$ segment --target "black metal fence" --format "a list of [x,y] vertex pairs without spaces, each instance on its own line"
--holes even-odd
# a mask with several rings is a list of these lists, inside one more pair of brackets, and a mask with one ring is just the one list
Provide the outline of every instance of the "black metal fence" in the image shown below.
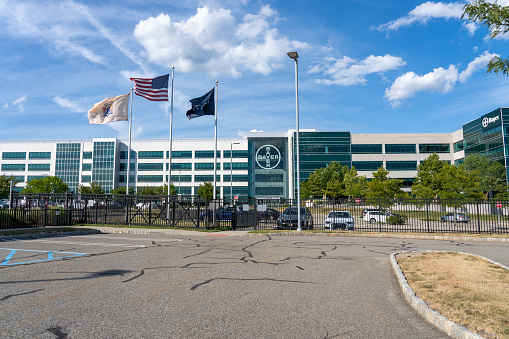
[[[78,224],[105,224],[192,228],[267,229],[297,229],[296,207],[292,214],[287,213],[295,206],[295,201],[286,199],[247,199],[234,202],[227,200],[205,201],[197,196],[152,196],[130,195],[81,195],[69,194],[47,194],[15,195],[10,203],[10,209],[0,209],[0,228],[59,226]],[[301,225],[303,229],[327,230],[342,229],[352,229],[361,231],[384,232],[459,233],[509,233],[509,201],[465,200],[422,200],[416,199],[384,201],[380,199],[366,200],[347,200],[302,202]]]

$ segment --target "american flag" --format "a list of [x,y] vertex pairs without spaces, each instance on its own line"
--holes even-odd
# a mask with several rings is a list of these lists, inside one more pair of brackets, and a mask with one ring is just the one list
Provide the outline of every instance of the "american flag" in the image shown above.
[[135,82],[135,94],[143,97],[149,100],[154,101],[168,101],[168,88],[169,74],[165,75],[152,78],[130,78],[130,80]]

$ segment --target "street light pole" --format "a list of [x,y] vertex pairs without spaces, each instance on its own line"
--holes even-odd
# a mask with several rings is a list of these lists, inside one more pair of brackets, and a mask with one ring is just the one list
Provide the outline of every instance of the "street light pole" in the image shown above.
[[288,52],[287,55],[295,61],[295,82],[296,104],[296,175],[297,183],[296,181],[297,189],[297,208],[298,222],[297,231],[302,231],[301,218],[301,211],[300,204],[301,206],[300,191],[300,160],[299,129],[299,117],[298,82],[298,54],[295,50],[294,52]]
[[237,145],[241,143],[235,142],[232,143],[230,143],[231,148],[230,153],[230,175],[230,192],[231,204],[233,205],[233,184],[233,171],[232,173],[233,165],[233,160],[232,162],[233,156],[233,145],[235,144]]

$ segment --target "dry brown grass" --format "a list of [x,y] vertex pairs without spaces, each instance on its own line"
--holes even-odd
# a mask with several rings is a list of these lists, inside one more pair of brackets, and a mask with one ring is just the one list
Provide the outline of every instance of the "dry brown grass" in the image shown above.
[[450,320],[467,328],[471,331],[487,338],[509,338],[509,271],[497,265],[491,263],[479,257],[452,252],[416,252],[398,254],[397,260],[408,282],[418,297],[425,301],[429,307],[435,310]]

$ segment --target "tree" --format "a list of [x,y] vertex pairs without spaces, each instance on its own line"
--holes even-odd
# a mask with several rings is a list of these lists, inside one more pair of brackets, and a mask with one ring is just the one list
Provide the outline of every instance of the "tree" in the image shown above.
[[459,167],[467,171],[471,175],[479,176],[479,181],[480,189],[484,194],[486,198],[492,198],[506,200],[508,196],[507,189],[506,173],[505,166],[497,161],[492,161],[487,157],[479,155],[469,155],[464,160],[464,162]]
[[[114,195],[125,195],[126,193],[126,187],[119,187],[115,189],[113,189],[109,192]],[[133,195],[135,192],[134,187],[129,187],[129,194]]]
[[25,193],[64,193],[70,190],[69,189],[68,185],[60,178],[56,176],[49,176],[39,179],[34,179],[28,182],[25,188],[20,192]]
[[83,194],[104,194],[105,192],[100,183],[95,182],[91,182],[90,185],[91,186],[79,185],[78,189],[78,193]]
[[444,189],[443,177],[441,173],[446,163],[440,160],[439,156],[435,153],[433,153],[420,164],[417,168],[417,175],[411,189],[412,194],[421,199],[434,199],[440,196]]
[[13,187],[21,181],[17,180],[14,176],[8,176],[4,174],[5,175],[0,175],[0,198],[3,199],[9,197],[11,180],[12,180],[13,186]]
[[[138,189],[137,194],[142,195],[167,195],[168,190],[168,186],[169,185],[165,184],[162,186],[150,186],[138,187]],[[170,190],[170,195],[176,195],[179,193],[178,192],[173,183],[171,183]],[[125,194],[125,189],[124,192]]]
[[320,168],[311,173],[307,182],[301,183],[302,190],[300,194],[304,197],[311,197],[309,196],[317,197],[326,196],[334,198],[337,198],[341,196],[344,188],[343,183],[345,173],[349,171],[348,166],[333,161],[324,168]]
[[354,166],[349,170],[349,171],[345,173],[343,182],[344,188],[344,195],[350,198],[357,198],[365,196],[366,192],[367,184],[367,180],[365,176],[359,176]]
[[[509,6],[502,6],[496,3],[491,3],[484,0],[474,0],[474,1],[464,6],[462,18],[466,17],[471,21],[480,23],[489,29],[491,39],[495,38],[499,35],[509,32]],[[501,72],[506,75],[509,75],[509,60],[500,58],[499,56],[495,56],[488,62],[488,73],[492,72],[492,71],[496,73]]]
[[368,199],[379,200],[382,204],[386,205],[390,201],[397,198],[401,198],[407,195],[401,188],[403,181],[398,179],[392,179],[388,177],[389,172],[382,166],[376,172],[372,172],[373,176],[372,180],[367,183],[367,187],[366,196]]
[[[200,184],[199,188],[197,190],[196,194],[203,198],[204,200],[209,201],[213,199],[213,184],[210,182],[205,182],[204,184]],[[216,196],[219,192],[218,189],[217,191],[216,189]]]

